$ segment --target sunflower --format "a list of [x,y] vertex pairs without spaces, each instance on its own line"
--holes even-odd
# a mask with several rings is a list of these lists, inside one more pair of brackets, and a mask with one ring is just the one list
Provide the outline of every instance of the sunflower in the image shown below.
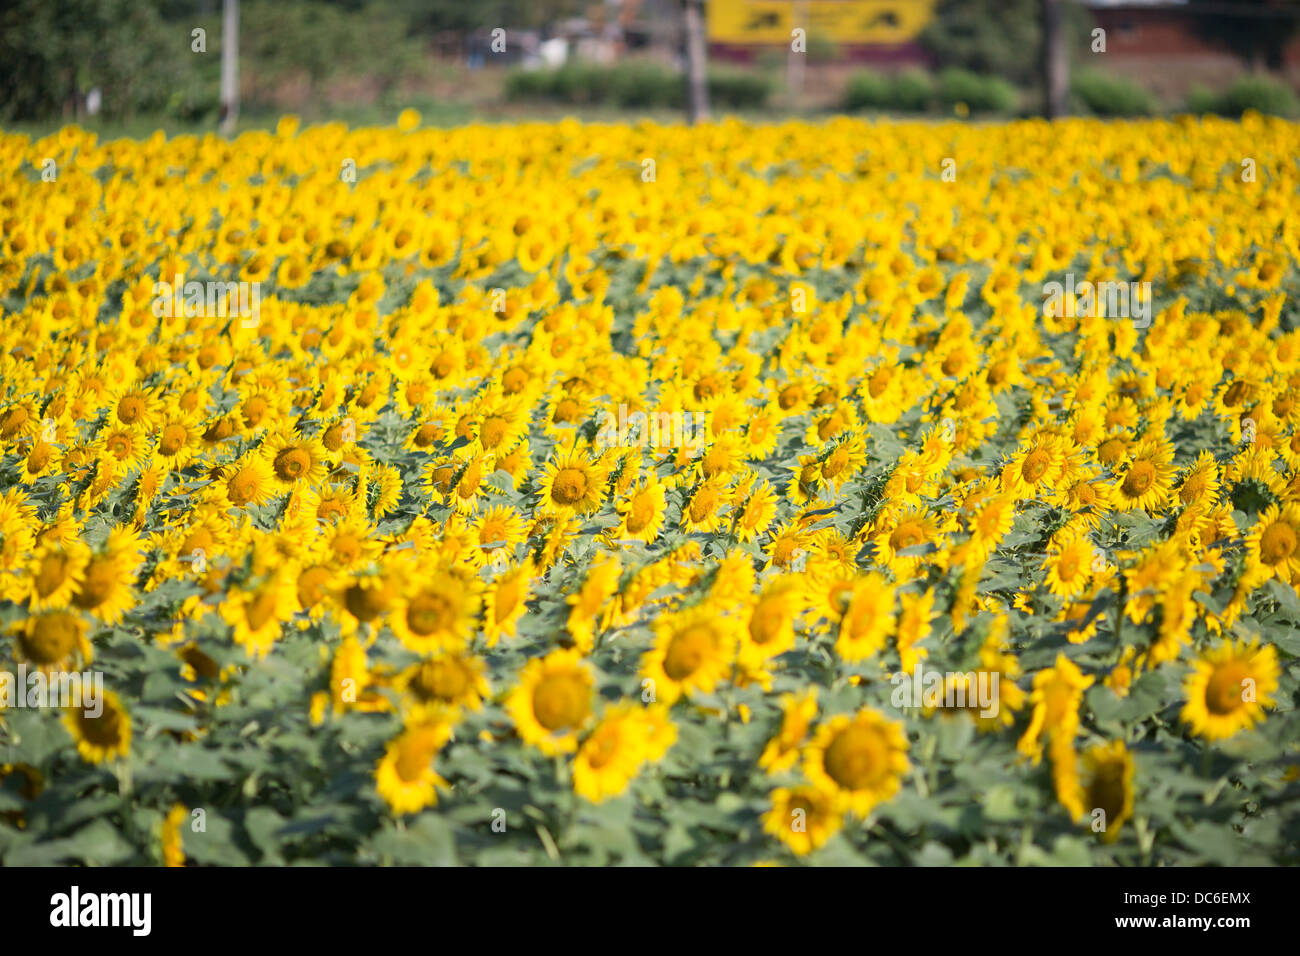
[[76,743],[78,752],[82,759],[89,763],[98,764],[116,757],[125,757],[129,754],[132,735],[131,718],[115,692],[105,690],[102,694],[100,713],[94,717],[83,708],[68,708],[63,717],[64,724]]
[[709,694],[726,676],[732,665],[736,650],[739,625],[735,619],[702,605],[662,616],[655,621],[656,640],[654,646],[642,656],[641,676],[649,685],[653,698],[670,706],[681,697],[696,692]]
[[567,624],[568,633],[583,654],[591,652],[595,636],[595,628],[604,624],[595,620],[607,606],[613,596],[617,593],[622,570],[619,558],[614,555],[597,560],[589,569],[582,585],[577,592],[566,596],[566,603],[570,608]]
[[677,731],[663,706],[643,707],[637,704],[620,704],[608,709],[599,723],[578,749],[572,765],[574,791],[595,804],[623,792],[644,763],[660,760],[676,739]]
[[398,686],[421,705],[440,704],[450,707],[462,706],[469,710],[480,710],[484,698],[489,697],[490,689],[484,674],[484,664],[478,657],[464,653],[440,652],[406,670],[398,680]]
[[405,647],[418,653],[463,650],[473,636],[481,599],[480,593],[463,577],[446,568],[421,574],[415,587],[400,598],[387,618],[389,626]]
[[1003,489],[1020,500],[1035,498],[1047,501],[1054,500],[1058,491],[1057,486],[1066,471],[1065,452],[1061,440],[1041,432],[1031,444],[1016,453],[1002,471],[1001,478]]
[[594,682],[591,671],[578,651],[558,649],[541,658],[535,658],[526,664],[520,674],[518,685],[506,696],[505,707],[523,741],[538,747],[547,756],[574,752],[578,745],[578,736],[591,718],[593,704]]
[[834,650],[843,661],[856,663],[867,659],[884,649],[888,637],[895,625],[893,612],[895,593],[889,582],[879,573],[871,572],[859,576],[854,582],[845,612],[839,620]]
[[183,867],[185,863],[181,826],[189,820],[189,811],[182,804],[175,804],[165,817],[161,829],[160,840],[162,856],[166,867]]
[[1270,644],[1259,645],[1258,640],[1247,642],[1228,641],[1204,653],[1194,663],[1194,670],[1184,682],[1185,705],[1180,716],[1194,734],[1211,741],[1228,738],[1266,719],[1263,708],[1274,706],[1272,695],[1278,689],[1279,667],[1275,648]]
[[261,504],[274,493],[274,477],[271,467],[261,455],[251,452],[238,460],[222,468],[219,475],[219,487],[230,505],[239,508]]
[[548,461],[539,483],[540,500],[537,506],[538,514],[588,514],[600,507],[606,475],[601,465],[576,448],[561,452],[555,460]]
[[876,519],[872,540],[875,546],[877,560],[903,579],[913,577],[921,566],[943,557],[942,548],[944,541],[940,521],[923,506],[908,506],[900,508],[887,509]]
[[1051,740],[1062,739],[1072,740],[1077,732],[1079,720],[1079,707],[1085,690],[1094,683],[1095,678],[1085,675],[1063,654],[1058,653],[1054,666],[1043,670],[1035,675],[1029,702],[1034,706],[1030,723],[1018,744],[1018,750],[1027,755],[1037,764],[1042,758],[1041,736],[1046,732]]
[[1275,577],[1289,583],[1300,582],[1300,504],[1290,502],[1280,505],[1272,505],[1262,513],[1246,539],[1247,567],[1246,576],[1252,581],[1260,581]]
[[280,635],[282,623],[291,617],[295,609],[295,592],[286,575],[277,572],[270,575],[259,584],[246,583],[232,586],[218,609],[222,617],[233,629],[232,640],[245,648],[249,656],[255,659],[266,655]]
[[281,430],[267,437],[262,443],[260,450],[268,465],[275,482],[282,487],[293,488],[301,483],[314,484],[321,482],[328,473],[328,463],[325,448],[319,438],[298,435],[290,430]]
[[1157,514],[1162,509],[1170,494],[1175,468],[1169,463],[1169,453],[1154,445],[1144,445],[1135,451],[1117,477],[1113,489],[1114,506],[1121,511],[1141,509]]
[[376,788],[394,815],[414,814],[429,806],[437,805],[437,788],[448,788],[448,784],[433,770],[433,758],[452,736],[452,716],[445,713],[435,717],[423,712],[419,719],[408,726],[387,744],[375,771]]
[[1091,578],[1095,547],[1086,535],[1076,533],[1058,534],[1053,539],[1043,566],[1047,573],[1044,582],[1051,593],[1066,599],[1074,598],[1082,592]]
[[901,722],[891,721],[874,709],[864,708],[852,716],[839,715],[821,725],[804,752],[803,766],[804,774],[814,787],[834,797],[859,817],[866,817],[874,806],[893,797],[899,791],[901,776],[911,768],[907,758],[908,744]]
[[764,831],[778,838],[798,856],[804,856],[825,844],[842,826],[844,815],[833,795],[817,788],[806,785],[792,788],[777,788],[771,795],[771,809],[762,816]]
[[795,621],[803,611],[804,587],[798,580],[782,577],[767,585],[748,610],[748,619],[742,637],[738,658],[746,665],[757,666],[790,650],[795,645]]
[[88,664],[93,658],[93,648],[86,636],[86,623],[80,615],[70,610],[54,610],[33,615],[10,627],[16,636],[18,657],[43,671],[59,671],[69,669],[76,659]]
[[536,570],[531,557],[526,557],[519,565],[504,572],[489,584],[485,595],[483,629],[489,647],[494,646],[501,636],[514,637],[519,619],[523,616]]
[[710,534],[716,531],[723,522],[724,514],[729,507],[725,483],[718,478],[700,482],[683,505],[681,523],[683,528],[689,533],[701,533]]
[[782,719],[778,732],[768,741],[758,761],[758,766],[771,774],[782,773],[794,767],[800,756],[800,749],[817,714],[817,687],[811,687],[801,696],[786,694],[781,697]]
[[615,506],[621,518],[614,535],[621,540],[637,540],[649,544],[655,541],[663,527],[666,500],[665,489],[655,472],[651,470],[644,481],[632,490]]
[[79,541],[73,541],[65,546],[57,543],[44,544],[38,548],[29,565],[29,608],[34,611],[45,609],[66,607],[81,587],[84,577],[84,570],[90,557],[90,549]]
[[1072,769],[1075,755],[1072,748],[1062,749],[1061,761],[1071,763],[1071,772],[1064,774],[1058,785],[1059,796],[1074,820],[1082,820],[1100,834],[1103,842],[1112,843],[1118,840],[1124,823],[1133,817],[1135,768],[1133,757],[1121,739],[1091,747],[1083,755],[1084,772],[1081,778]]
[[779,499],[768,481],[763,480],[753,486],[752,477],[743,482],[732,497],[733,532],[739,541],[748,542],[767,532],[775,518]]
[[116,427],[148,431],[156,424],[160,408],[156,389],[146,388],[137,383],[128,383],[117,388],[108,395],[109,421]]
[[493,561],[498,552],[507,556],[515,554],[516,547],[527,539],[527,528],[523,517],[514,509],[508,506],[491,506],[478,515],[471,523],[477,542],[477,548],[471,549],[468,558],[475,567],[481,567]]
[[126,611],[135,604],[135,596],[133,590],[137,568],[140,562],[140,541],[134,531],[118,527],[110,532],[103,551],[92,556],[83,569],[81,586],[71,600],[73,604],[104,623],[113,624],[118,623]]

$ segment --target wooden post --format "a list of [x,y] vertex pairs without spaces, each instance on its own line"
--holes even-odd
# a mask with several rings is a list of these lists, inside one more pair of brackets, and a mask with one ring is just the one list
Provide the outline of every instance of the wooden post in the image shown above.
[[1068,70],[1067,51],[1061,0],[1040,0],[1042,17],[1042,47],[1045,115],[1050,119],[1065,116],[1068,110]]
[[688,117],[691,125],[709,119],[709,109],[707,79],[707,53],[705,37],[703,11],[703,0],[684,0],[684,10],[687,69],[687,95]]
[[234,131],[239,109],[238,96],[238,44],[239,22],[239,0],[223,0],[223,26],[222,37],[220,95],[220,132],[224,135],[231,135]]

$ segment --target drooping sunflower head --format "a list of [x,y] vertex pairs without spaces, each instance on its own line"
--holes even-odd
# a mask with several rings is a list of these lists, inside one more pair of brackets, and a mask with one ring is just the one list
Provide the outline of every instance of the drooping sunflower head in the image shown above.
[[1124,822],[1132,817],[1134,805],[1134,781],[1135,769],[1133,757],[1121,739],[1107,744],[1098,744],[1084,753],[1083,809],[1104,842],[1110,843],[1118,839]]
[[64,714],[64,723],[76,742],[78,751],[83,760],[96,764],[118,757],[124,757],[129,753],[132,735],[132,727],[130,717],[117,695],[110,691],[104,691],[96,708],[84,706],[71,708]]
[[93,649],[86,637],[86,622],[75,610],[52,610],[30,616],[15,627],[18,656],[40,670],[66,670],[75,660],[90,661],[93,655]]

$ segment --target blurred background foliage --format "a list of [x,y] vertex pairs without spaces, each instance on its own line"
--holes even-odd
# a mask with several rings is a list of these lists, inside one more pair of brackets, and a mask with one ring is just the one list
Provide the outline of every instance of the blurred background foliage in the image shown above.
[[[241,0],[241,126],[268,126],[284,113],[356,123],[387,123],[403,106],[417,106],[429,122],[448,124],[483,119],[557,118],[573,111],[595,119],[623,119],[629,110],[656,118],[684,107],[679,0]],[[221,0],[6,0],[0,11],[0,123],[44,131],[72,121],[134,135],[158,125],[178,131],[214,129],[220,112]],[[779,44],[747,50],[738,58],[715,50],[707,84],[717,110],[762,116],[843,112],[1015,117],[1040,113],[1040,0],[936,0],[933,17],[903,59],[865,60],[831,36],[807,36],[806,69],[795,83],[790,52]],[[1280,9],[1268,0],[1228,0],[1214,5],[1219,14],[1187,18],[1186,37],[1214,38],[1217,66],[1181,77],[1171,90],[1166,67],[1149,76],[1089,50],[1099,10],[1076,1],[1065,5],[1073,111],[1086,115],[1125,117],[1186,111],[1237,116],[1249,109],[1291,117],[1300,111],[1293,88],[1299,18],[1257,15]],[[500,25],[510,31],[509,55],[488,55],[489,33]],[[538,54],[548,42],[567,48],[558,62]],[[205,52],[194,52],[194,30],[203,30]]]

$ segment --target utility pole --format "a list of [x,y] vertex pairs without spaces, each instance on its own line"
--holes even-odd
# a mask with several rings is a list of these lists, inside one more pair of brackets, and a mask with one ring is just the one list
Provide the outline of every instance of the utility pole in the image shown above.
[[683,0],[686,41],[688,118],[692,125],[709,119],[709,109],[707,79],[707,53],[705,37],[703,10],[704,0]]
[[805,0],[796,0],[793,9],[795,27],[803,30],[803,42],[797,45],[792,38],[787,65],[787,93],[791,106],[798,109],[804,85],[806,54],[806,41],[808,25],[807,10]]
[[1068,110],[1068,61],[1061,0],[1040,0],[1042,29],[1042,62],[1044,86],[1044,103],[1045,115],[1050,119],[1065,116]]
[[221,61],[220,100],[220,132],[224,135],[233,134],[238,116],[238,44],[239,22],[239,0],[223,0],[223,23]]

